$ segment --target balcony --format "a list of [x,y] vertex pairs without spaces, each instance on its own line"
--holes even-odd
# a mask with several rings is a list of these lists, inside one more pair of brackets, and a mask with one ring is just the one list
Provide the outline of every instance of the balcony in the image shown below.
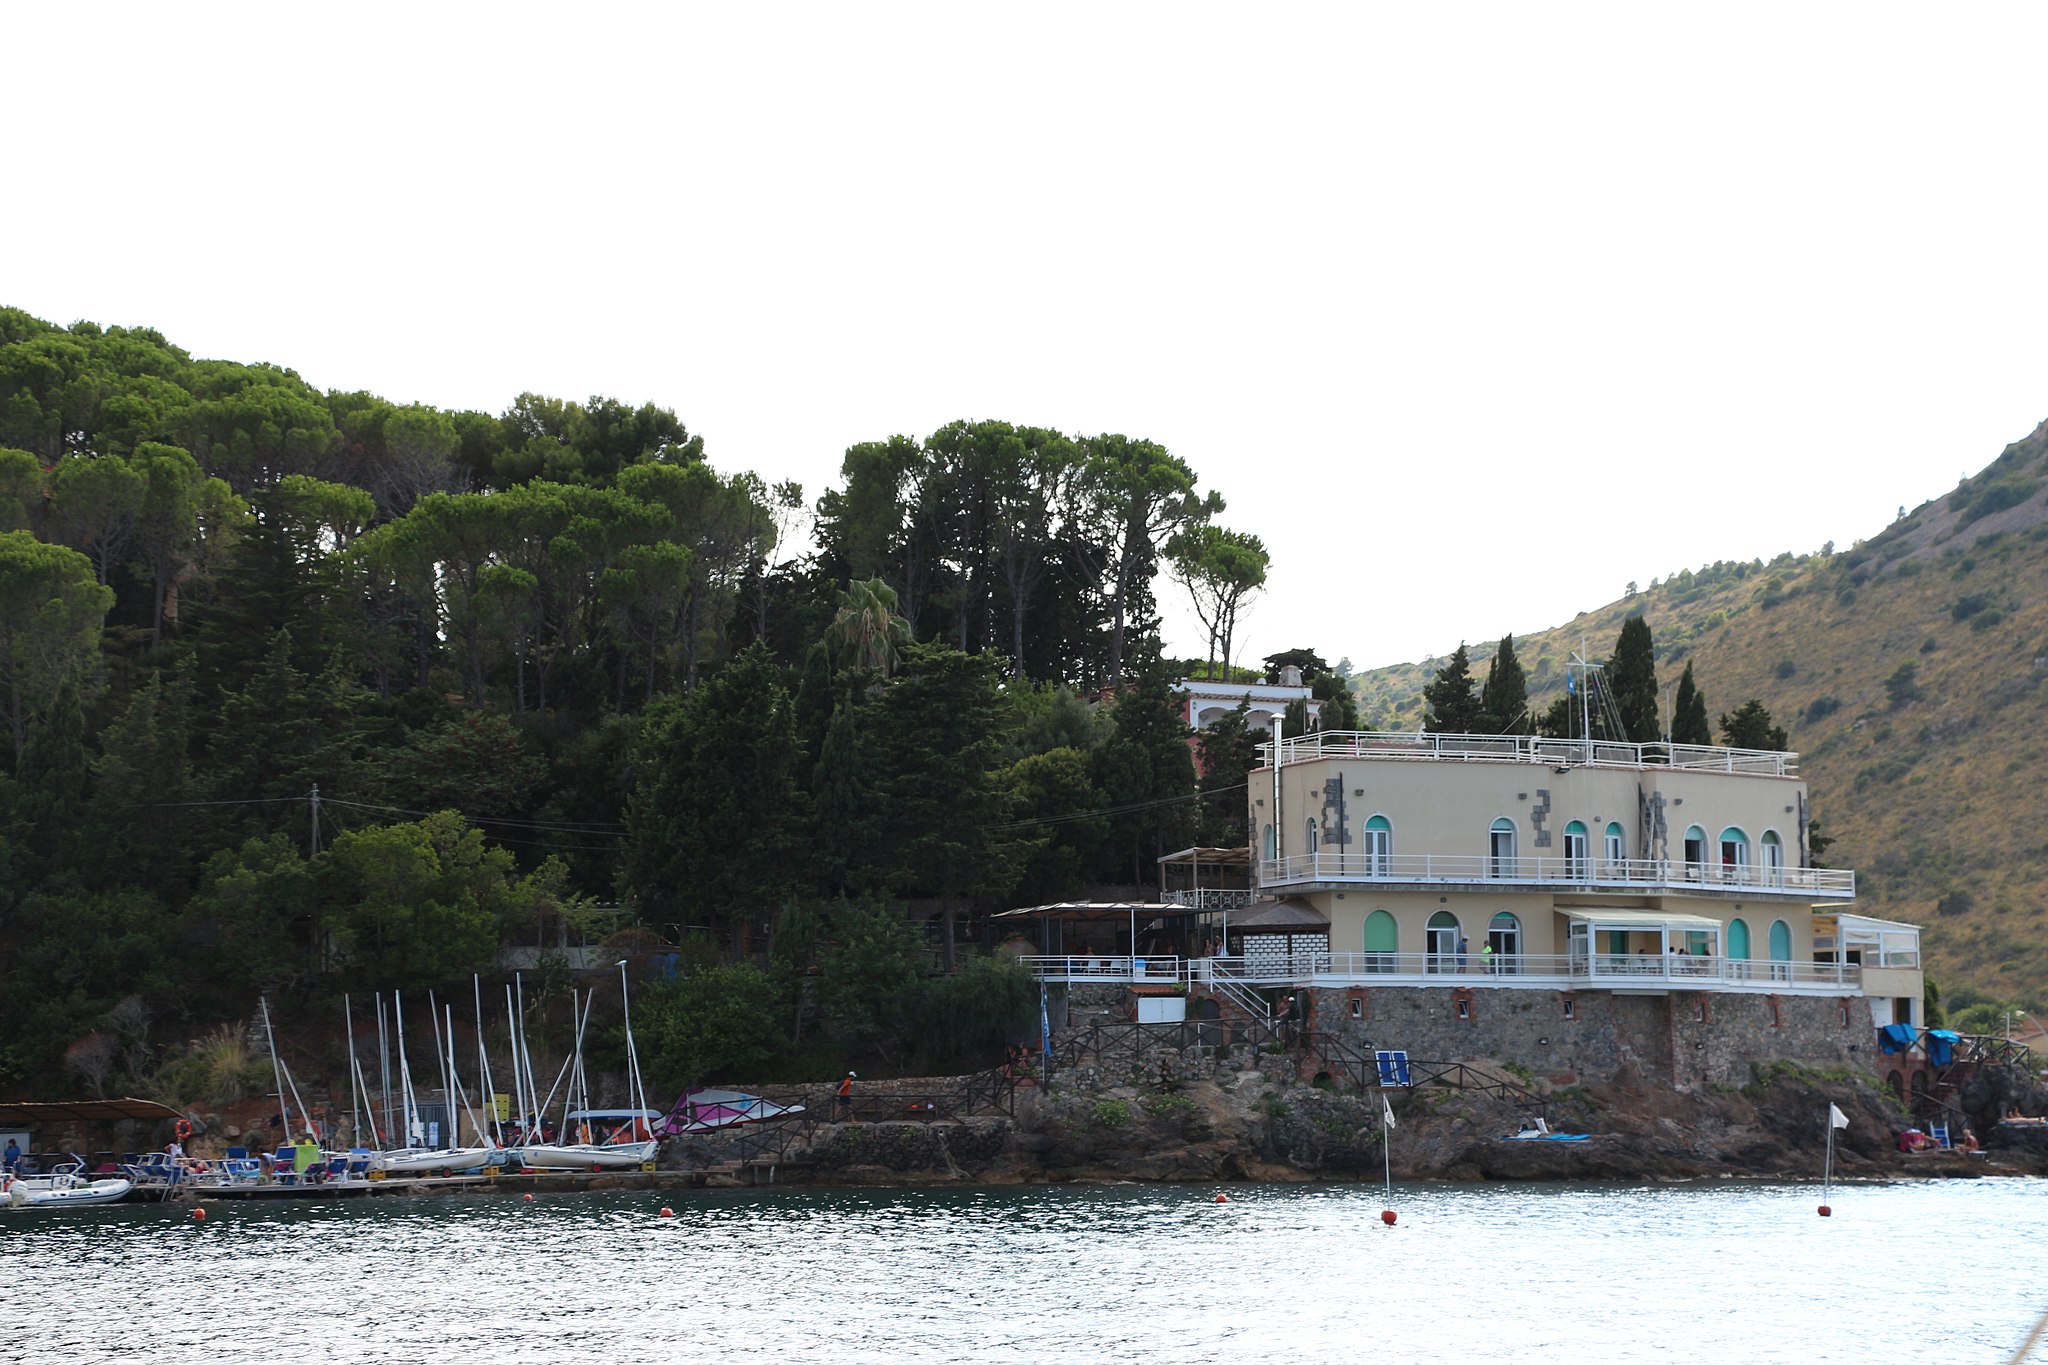
[[[1787,777],[1796,775],[1797,753],[1658,743],[1640,744],[1601,740],[1540,738],[1531,736],[1434,734],[1423,732],[1359,732],[1313,731],[1302,736],[1284,739],[1278,746],[1281,763],[1289,764],[1320,758],[1347,758],[1466,762],[1514,762],[1565,767],[1663,768]],[[1275,746],[1270,743],[1261,746],[1263,764],[1272,766]]]
[[1852,870],[1642,859],[1614,860],[1588,858],[1418,854],[1318,853],[1261,861],[1258,880],[1267,892],[1292,892],[1319,886],[1369,885],[1426,888],[1452,885],[1532,892],[1715,894],[1795,900],[1852,900],[1855,895],[1855,874]]
[[1312,962],[1289,967],[1234,958],[1119,957],[1099,955],[1023,957],[1037,979],[1055,984],[1195,985],[1213,989],[1301,986],[1431,986],[1482,989],[1600,989],[1627,992],[1666,993],[1672,991],[1773,994],[1853,995],[1862,993],[1861,968],[1852,964],[1763,961],[1710,956],[1593,954],[1552,955],[1518,954],[1496,956],[1486,962],[1469,957],[1463,965],[1454,954],[1341,952],[1318,955]]

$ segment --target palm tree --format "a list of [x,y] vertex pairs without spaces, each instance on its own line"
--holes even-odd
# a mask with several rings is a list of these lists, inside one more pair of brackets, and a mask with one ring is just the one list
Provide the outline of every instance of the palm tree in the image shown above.
[[898,659],[898,646],[911,638],[910,624],[895,612],[898,600],[897,593],[878,577],[867,580],[853,580],[839,595],[840,610],[828,629],[827,638],[832,655],[839,666],[862,666],[887,674]]

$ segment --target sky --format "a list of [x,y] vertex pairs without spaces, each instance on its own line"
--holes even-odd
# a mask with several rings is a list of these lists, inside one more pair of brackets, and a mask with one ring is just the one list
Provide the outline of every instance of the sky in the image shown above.
[[[848,445],[980,417],[1160,441],[1227,498],[1224,524],[1262,537],[1274,567],[1239,627],[1238,661],[1302,645],[1365,669],[1556,624],[1684,567],[1853,543],[1976,471],[2048,415],[2044,136],[2038,69],[2048,10],[1881,5],[1041,5],[13,6],[0,21],[12,129],[0,180],[0,301],[53,321],[153,326],[195,355],[286,364],[317,386],[496,413],[522,391],[672,407],[721,467],[825,489]],[[1200,655],[1203,641],[1173,584],[1160,580],[1170,650]]]

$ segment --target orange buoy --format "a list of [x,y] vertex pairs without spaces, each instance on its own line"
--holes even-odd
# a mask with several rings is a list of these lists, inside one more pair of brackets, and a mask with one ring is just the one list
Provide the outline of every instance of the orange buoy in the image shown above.
[[1818,1214],[1822,1217],[1831,1217],[1832,1211],[1829,1205],[1823,1204],[1818,1207]]
[[1390,1209],[1382,1211],[1380,1217],[1382,1222],[1387,1226],[1391,1226],[1395,1225],[1397,1218],[1396,1212]]
[[665,1206],[660,1210],[659,1216],[665,1218],[669,1218],[674,1216],[672,1208]]
[[203,1221],[206,1217],[206,1210],[202,1207],[195,1207],[192,1212],[192,1218],[196,1221]]

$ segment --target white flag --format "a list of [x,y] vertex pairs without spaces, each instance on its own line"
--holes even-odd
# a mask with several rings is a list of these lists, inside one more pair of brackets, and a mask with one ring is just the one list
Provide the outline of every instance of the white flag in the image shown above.
[[1848,1117],[1835,1105],[1831,1103],[1829,1107],[1829,1123],[1831,1129],[1847,1128],[1849,1122]]
[[1390,1102],[1383,1094],[1383,1114],[1385,1127],[1390,1129],[1397,1125],[1391,1110]]

